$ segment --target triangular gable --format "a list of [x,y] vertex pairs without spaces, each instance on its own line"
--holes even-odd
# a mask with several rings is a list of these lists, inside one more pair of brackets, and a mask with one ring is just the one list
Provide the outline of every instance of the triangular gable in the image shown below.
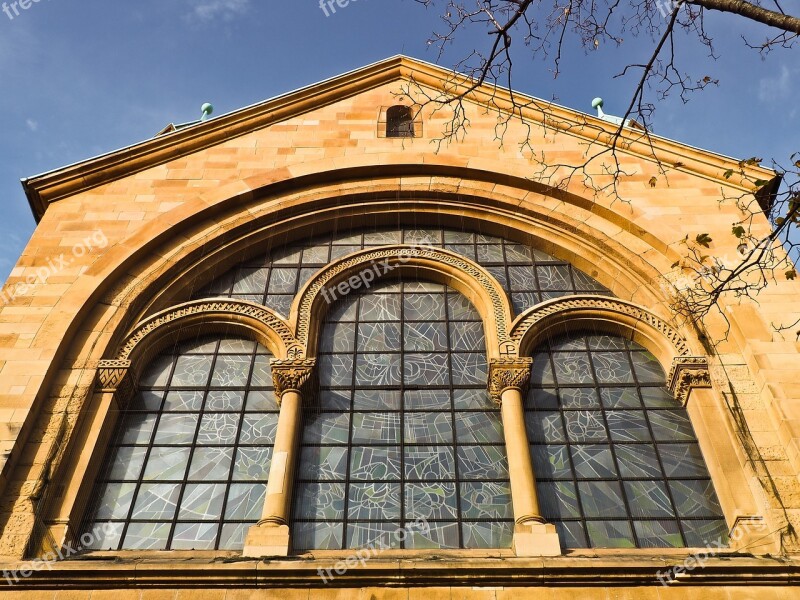
[[[392,82],[412,81],[427,88],[451,93],[470,84],[469,79],[439,66],[404,56],[395,56],[367,66],[191,126],[170,131],[151,139],[68,166],[23,180],[22,184],[36,220],[40,220],[50,203],[100,185],[106,184],[294,117]],[[758,166],[745,165],[745,177],[739,177],[739,164],[736,160],[633,129],[624,129],[621,135],[625,152],[650,158],[654,155],[666,165],[680,164],[685,170],[719,180],[722,184],[751,188],[746,181],[758,179],[775,180],[775,172]],[[566,130],[572,135],[582,136],[593,142],[601,142],[617,133],[617,126],[591,115],[518,93],[513,92],[517,105],[537,107],[524,111],[527,120],[542,123],[546,118],[548,127]],[[512,92],[485,84],[470,92],[469,100],[481,104],[491,103],[494,109],[512,109]],[[732,169],[737,176],[725,179],[724,173]]]

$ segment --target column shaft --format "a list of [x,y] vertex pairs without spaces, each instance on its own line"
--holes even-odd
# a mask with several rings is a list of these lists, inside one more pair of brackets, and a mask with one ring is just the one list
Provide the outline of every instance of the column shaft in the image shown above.
[[261,520],[258,525],[264,524],[287,525],[290,519],[294,472],[297,459],[299,435],[301,418],[302,396],[297,390],[288,390],[283,393],[281,400],[281,405],[269,476],[266,499]]
[[525,425],[522,394],[518,388],[508,388],[502,391],[501,402],[501,411],[509,466],[512,500],[515,521],[519,524],[529,522],[543,522],[540,512],[534,474],[531,461],[530,450]]

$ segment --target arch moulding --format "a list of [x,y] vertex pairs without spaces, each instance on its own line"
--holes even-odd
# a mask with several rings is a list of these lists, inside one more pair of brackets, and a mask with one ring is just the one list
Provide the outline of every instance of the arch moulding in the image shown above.
[[514,345],[510,336],[511,308],[505,292],[493,276],[475,262],[452,252],[438,248],[407,245],[390,245],[382,247],[362,250],[344,257],[317,272],[298,293],[293,302],[289,321],[294,325],[295,334],[301,348],[305,348],[311,357],[316,353],[319,324],[326,311],[326,305],[332,304],[336,299],[362,287],[367,288],[382,277],[412,273],[417,276],[450,286],[463,294],[471,301],[483,318],[488,359],[513,354]]
[[191,301],[166,310],[147,318],[132,329],[121,344],[114,358],[100,361],[98,367],[98,383],[102,392],[123,392],[123,396],[132,391],[132,381],[138,373],[155,354],[169,344],[198,334],[223,332],[238,334],[258,342],[267,347],[276,359],[296,359],[304,354],[289,325],[270,308],[242,300],[222,298]]
[[527,310],[514,321],[511,331],[511,337],[520,356],[528,356],[550,334],[579,330],[584,328],[622,335],[640,344],[653,353],[668,374],[667,381],[669,389],[684,406],[693,388],[711,388],[711,381],[707,357],[693,351],[686,339],[667,322],[646,309],[633,303],[606,296],[590,295],[577,295],[547,301]]

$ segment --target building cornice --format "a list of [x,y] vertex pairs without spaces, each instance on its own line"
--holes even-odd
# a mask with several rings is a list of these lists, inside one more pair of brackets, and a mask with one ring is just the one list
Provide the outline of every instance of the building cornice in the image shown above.
[[[395,558],[378,556],[364,561],[349,561],[342,573],[335,572],[345,563],[346,556],[311,559],[301,556],[293,560],[277,557],[254,560],[229,557],[213,561],[187,558],[161,561],[149,559],[72,560],[53,564],[19,578],[13,585],[14,591],[41,590],[157,588],[161,589],[295,588],[324,588],[333,584],[337,587],[447,587],[496,586],[500,587],[583,586],[661,586],[668,572],[683,565],[688,555],[631,556],[527,558],[497,556],[480,558],[461,556],[447,558],[440,552],[434,561],[427,555],[416,558]],[[758,559],[745,556],[727,555],[723,557],[690,558],[693,568],[680,570],[670,587],[713,585],[783,586],[797,584],[800,579],[800,563],[794,560]],[[3,565],[4,573],[13,575],[20,565]],[[329,569],[333,577],[331,582],[321,578]]]

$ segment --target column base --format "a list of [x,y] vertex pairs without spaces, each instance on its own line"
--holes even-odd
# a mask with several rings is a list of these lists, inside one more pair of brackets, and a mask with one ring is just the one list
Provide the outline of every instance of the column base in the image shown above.
[[516,524],[513,536],[513,548],[517,556],[525,557],[544,556],[558,556],[562,553],[558,534],[555,525],[544,523],[526,523],[522,524]]
[[245,539],[245,543],[242,556],[252,558],[258,558],[266,556],[288,556],[290,543],[290,533],[288,525],[261,524],[252,526],[248,531]]

